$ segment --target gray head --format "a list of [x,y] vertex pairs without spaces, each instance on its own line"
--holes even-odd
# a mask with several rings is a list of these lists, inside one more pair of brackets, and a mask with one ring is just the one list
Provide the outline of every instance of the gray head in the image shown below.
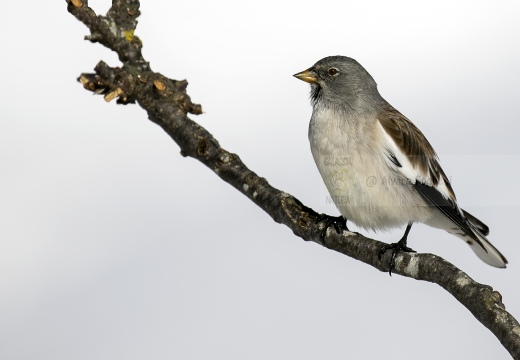
[[377,90],[377,84],[369,73],[355,60],[351,58],[343,56],[330,56],[320,60],[310,68],[293,76],[311,84],[311,100],[313,107],[320,106],[336,108],[353,109],[359,108],[374,107],[383,100]]

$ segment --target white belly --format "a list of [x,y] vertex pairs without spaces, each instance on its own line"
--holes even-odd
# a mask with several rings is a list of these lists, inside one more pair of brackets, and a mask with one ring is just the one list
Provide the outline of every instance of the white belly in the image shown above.
[[309,138],[314,159],[325,184],[335,204],[343,216],[357,225],[366,228],[376,230],[402,226],[411,221],[424,222],[432,216],[434,210],[428,206],[405,177],[390,169],[386,163],[385,155],[385,149],[378,147],[380,134],[375,119],[342,119],[336,122],[330,118],[338,119],[331,111],[321,111],[314,114],[309,129]]

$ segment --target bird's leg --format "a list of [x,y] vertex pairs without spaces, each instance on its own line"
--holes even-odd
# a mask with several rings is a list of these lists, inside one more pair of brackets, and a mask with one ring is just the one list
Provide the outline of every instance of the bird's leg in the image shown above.
[[318,214],[317,221],[320,222],[324,221],[325,222],[325,226],[320,235],[320,238],[323,242],[326,235],[326,232],[328,228],[332,225],[338,234],[340,234],[344,230],[349,231],[348,227],[347,226],[347,219],[346,219],[342,216],[341,215],[336,217],[327,215],[325,214]]
[[387,245],[382,246],[379,251],[378,256],[379,260],[384,255],[387,250],[392,249],[392,252],[389,269],[389,275],[391,276],[393,270],[395,266],[395,258],[397,254],[400,250],[407,252],[416,252],[407,246],[407,237],[409,233],[412,226],[413,222],[409,222],[407,226],[404,234],[402,238],[398,242]]

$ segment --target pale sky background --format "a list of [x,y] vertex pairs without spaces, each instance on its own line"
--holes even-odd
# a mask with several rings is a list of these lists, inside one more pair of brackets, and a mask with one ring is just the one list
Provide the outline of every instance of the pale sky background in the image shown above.
[[[116,67],[118,58],[100,45],[82,41],[88,30],[67,12],[65,1],[10,1],[0,14],[0,29],[2,35],[0,149],[0,360],[274,359],[509,359],[498,340],[450,295],[436,285],[388,275],[356,261],[295,237],[286,227],[277,224],[251,202],[194,159],[180,157],[178,146],[135,105],[119,106],[87,93],[76,80],[81,72],[90,72],[100,59]],[[383,96],[421,128],[437,151],[462,205],[491,226],[490,239],[511,262],[507,270],[495,269],[481,262],[463,242],[444,232],[420,225],[413,228],[408,242],[413,249],[441,255],[480,282],[491,285],[501,293],[508,310],[520,318],[520,245],[517,226],[520,220],[520,148],[518,144],[520,89],[520,3],[516,1],[345,1],[297,2],[189,1],[143,0],[136,34],[144,41],[144,55],[154,69],[174,79],[188,79],[191,99],[202,104],[206,114],[193,118],[213,133],[223,147],[238,154],[247,165],[274,186],[292,194],[316,210],[338,215],[336,208],[325,204],[323,188],[309,149],[306,133],[310,116],[309,86],[291,76],[325,56],[342,54],[356,58],[373,75]],[[402,229],[386,233],[368,235],[391,243],[401,238]],[[90,5],[105,12],[111,2],[98,0]]]

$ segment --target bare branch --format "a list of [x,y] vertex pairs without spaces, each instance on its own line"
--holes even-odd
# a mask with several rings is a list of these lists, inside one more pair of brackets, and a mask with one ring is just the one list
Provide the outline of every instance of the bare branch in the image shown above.
[[[80,75],[79,80],[87,90],[104,95],[107,102],[117,98],[117,102],[124,104],[137,102],[147,113],[150,120],[157,124],[179,145],[182,155],[197,159],[209,168],[221,178],[242,193],[279,223],[286,225],[298,236],[307,241],[312,241],[370,265],[381,271],[388,271],[389,253],[379,261],[377,252],[383,243],[352,232],[344,231],[338,235],[333,228],[325,229],[326,225],[321,216],[292,196],[273,187],[264,179],[249,169],[236,154],[231,153],[221,147],[216,139],[204,128],[187,117],[187,113],[202,114],[201,105],[192,103],[186,92],[188,82],[170,79],[159,73],[153,72],[141,53],[142,43],[134,34],[139,14],[139,0],[113,0],[112,5],[106,16],[98,16],[88,5],[88,0],[68,0],[68,11],[88,27],[91,34],[85,38],[93,42],[98,42],[117,53],[123,65],[121,68],[113,68],[101,61],[95,68],[95,73]],[[506,311],[500,294],[489,286],[477,283],[466,274],[440,257],[430,254],[416,254],[400,253],[396,259],[395,274],[438,284],[450,293],[462,304],[485,326],[493,332],[514,359],[520,359],[520,326],[517,320]],[[326,235],[322,240],[323,231]]]

